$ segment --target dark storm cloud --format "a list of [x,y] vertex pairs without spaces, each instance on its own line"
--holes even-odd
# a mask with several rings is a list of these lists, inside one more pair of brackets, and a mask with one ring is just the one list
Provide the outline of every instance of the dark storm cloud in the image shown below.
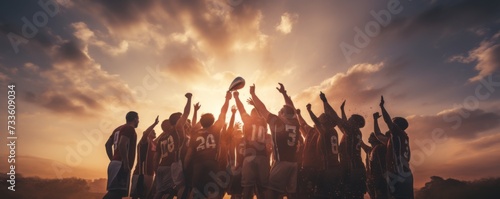
[[408,129],[415,137],[429,137],[436,128],[442,129],[446,134],[448,136],[452,138],[463,139],[472,139],[477,138],[481,135],[500,126],[500,114],[495,112],[490,112],[480,109],[471,111],[463,108],[456,109],[445,111],[435,115],[419,116],[412,116],[407,118],[410,125]]
[[404,19],[402,18],[396,19],[393,23],[389,25],[389,28],[395,28],[397,29],[402,28],[405,33],[410,34],[423,30],[443,30],[448,28],[459,29],[464,29],[478,27],[490,23],[497,23],[500,16],[500,1],[482,0],[465,0],[458,2],[452,1],[452,3],[446,3],[437,2],[434,6],[415,16]]

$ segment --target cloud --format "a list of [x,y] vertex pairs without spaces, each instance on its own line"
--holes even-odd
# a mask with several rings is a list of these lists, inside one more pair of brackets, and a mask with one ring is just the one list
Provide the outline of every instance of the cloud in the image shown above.
[[167,66],[163,67],[163,71],[170,77],[179,81],[184,81],[189,80],[193,81],[201,79],[205,79],[209,76],[202,62],[192,56],[179,56],[173,58],[168,64]]
[[[92,45],[96,46],[100,48],[105,52],[109,54],[114,56],[127,52],[129,44],[126,40],[122,40],[116,47],[109,44],[103,40],[99,39],[97,35],[93,31],[89,29],[86,23],[82,22],[71,23],[71,27],[75,30],[74,35],[75,37],[79,39],[86,45]],[[87,46],[84,47],[85,51],[88,51]],[[106,39],[110,40],[110,37]]]
[[281,16],[281,19],[280,23],[276,26],[276,30],[284,34],[289,34],[292,30],[293,24],[297,22],[298,18],[298,15],[296,14],[291,14],[286,12]]
[[370,64],[365,63],[352,66],[346,73],[338,73],[331,77],[325,80],[319,85],[310,87],[304,90],[294,97],[294,100],[306,104],[310,102],[317,102],[319,99],[319,95],[320,91],[324,92],[328,99],[335,99],[339,101],[342,99],[347,99],[349,104],[359,105],[366,104],[367,101],[380,99],[379,98],[390,85],[374,86],[373,79],[376,74],[380,74],[384,66],[384,63]]
[[113,106],[128,106],[135,103],[132,92],[127,85],[117,75],[113,75],[102,69],[100,64],[95,62],[85,51],[85,46],[76,41],[67,41],[57,44],[50,48],[49,53],[51,59],[50,68],[43,70],[31,63],[27,63],[23,66],[29,70],[40,70],[36,78],[40,79],[40,83],[37,87],[37,91],[31,91],[27,89],[24,100],[43,107],[56,113],[67,114],[79,116],[88,116],[97,115],[102,111]]
[[449,32],[453,29],[461,29],[461,30],[470,28],[479,27],[483,24],[496,21],[500,15],[498,11],[500,8],[500,2],[496,1],[482,0],[464,0],[464,1],[449,3],[439,3],[433,4],[433,7],[413,17],[396,19],[389,27],[402,29],[405,35],[417,33],[422,30],[442,30]]
[[500,45],[499,41],[500,37],[500,31],[490,39],[481,42],[478,47],[470,51],[467,56],[463,56],[459,55],[453,56],[448,61],[454,61],[462,63],[471,63],[475,62],[478,64],[474,67],[480,73],[475,76],[469,79],[469,82],[476,82],[496,72],[500,69]]
[[459,139],[474,139],[484,135],[483,134],[500,126],[500,114],[495,112],[490,112],[480,109],[471,111],[464,108],[456,108],[454,109],[444,110],[435,115],[415,116],[411,116],[407,117],[409,124],[408,132],[411,132],[415,138],[422,137],[426,138],[431,136],[433,131],[437,128],[444,130],[444,131],[448,137]]

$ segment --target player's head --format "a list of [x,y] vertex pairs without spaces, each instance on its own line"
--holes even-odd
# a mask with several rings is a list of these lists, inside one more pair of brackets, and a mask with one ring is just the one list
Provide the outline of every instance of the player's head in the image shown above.
[[379,144],[380,144],[380,142],[377,138],[375,134],[376,133],[371,133],[369,137],[368,142],[373,146]]
[[321,124],[326,127],[328,128],[335,127],[336,125],[336,124],[327,114],[323,113],[318,117],[318,118]]
[[290,120],[294,119],[295,115],[295,112],[293,108],[287,105],[284,105],[279,112],[279,116],[284,118],[288,120]]
[[407,129],[409,125],[407,120],[405,118],[401,117],[394,117],[393,119],[393,123],[397,125],[401,130],[405,130]]
[[171,125],[168,119],[166,119],[162,122],[161,126],[161,130],[162,128],[163,132],[167,132],[171,127]]
[[365,120],[362,116],[357,114],[353,114],[349,119],[348,122],[352,125],[357,128],[361,128],[365,126]]
[[126,120],[127,124],[132,124],[136,129],[137,127],[139,122],[139,118],[138,113],[134,111],[131,111],[126,114]]
[[178,112],[174,113],[172,113],[169,118],[170,123],[172,126],[176,125],[177,121],[179,120],[182,115],[182,113]]
[[201,115],[200,120],[200,122],[203,128],[208,128],[214,123],[215,119],[213,115],[214,114],[208,113],[204,113],[206,114]]

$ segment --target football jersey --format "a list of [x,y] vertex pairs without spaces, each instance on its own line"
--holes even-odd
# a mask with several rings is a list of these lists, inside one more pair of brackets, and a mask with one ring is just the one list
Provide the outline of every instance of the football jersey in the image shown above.
[[118,146],[120,138],[125,137],[129,138],[128,151],[128,155],[129,165],[132,169],[135,161],[136,148],[137,140],[137,135],[134,127],[125,124],[116,128],[113,132],[111,136],[113,137],[113,143],[114,151],[112,160],[122,161],[122,158],[119,150],[120,150]]
[[160,162],[159,166],[169,166],[177,160],[178,161],[180,144],[179,139],[177,134],[174,130],[170,130],[170,131],[165,133],[163,136],[158,139],[158,145],[160,152],[161,156],[160,157]]
[[381,176],[385,175],[386,169],[386,148],[383,144],[379,144],[372,148],[372,149],[369,154],[367,162],[367,175],[370,176]]
[[193,159],[218,160],[218,151],[220,143],[220,132],[215,130],[211,127],[207,129],[201,129],[191,135],[190,146],[194,152]]
[[321,133],[319,144],[323,145],[323,154],[325,162],[327,168],[332,167],[337,167],[340,165],[339,160],[339,142],[338,135],[337,131],[333,128],[328,129],[324,129],[320,128],[319,130]]
[[322,166],[321,159],[317,157],[318,151],[318,147],[317,143],[319,138],[318,128],[308,128],[307,131],[304,142],[304,147],[302,153],[302,167],[305,168],[314,168],[321,169]]
[[297,150],[297,145],[300,134],[299,133],[299,125],[297,120],[291,122],[287,121],[283,121],[277,116],[273,114],[269,114],[267,121],[269,125],[272,136],[273,142],[273,152],[275,160],[279,161],[283,161],[296,162],[297,160],[296,154]]
[[229,162],[231,166],[237,167],[241,167],[245,156],[246,144],[244,137],[243,137],[239,135],[235,135],[231,140],[230,144],[229,153]]
[[396,130],[391,130],[389,134],[390,136],[387,147],[387,154],[386,158],[387,164],[387,170],[396,174],[401,174],[406,173],[411,171],[409,167],[410,155],[409,139],[405,131],[399,130],[399,132]]
[[245,145],[246,151],[246,156],[254,155],[258,155],[267,156],[266,144],[267,126],[264,120],[256,120],[250,117],[246,117],[244,120],[244,124],[243,128]]

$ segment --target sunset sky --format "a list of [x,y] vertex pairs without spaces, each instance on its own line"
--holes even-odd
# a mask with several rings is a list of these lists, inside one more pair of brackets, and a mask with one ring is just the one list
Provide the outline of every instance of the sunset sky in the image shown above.
[[[323,109],[318,94],[323,91],[336,111],[345,98],[347,115],[356,113],[364,115],[367,125],[362,129],[364,142],[373,130],[372,114],[379,110],[379,96],[384,95],[390,115],[406,117],[411,125],[407,129],[411,142],[413,171],[417,189],[433,175],[469,180],[500,176],[500,1],[482,0],[410,0],[356,1],[326,0],[114,0],[110,1],[96,0],[12,0],[1,2],[0,9],[0,111],[1,140],[6,144],[7,104],[7,84],[16,83],[17,172],[27,176],[57,177],[105,178],[108,161],[103,145],[114,128],[125,122],[125,114],[132,109],[139,113],[140,121],[137,131],[140,136],[158,114],[161,120],[168,118],[171,113],[181,111],[185,103],[184,93],[193,92],[193,102],[201,102],[201,113],[219,113],[230,82],[238,75],[246,79],[246,86],[240,91],[242,100],[249,97],[248,86],[255,83],[257,94],[273,114],[285,103],[275,87],[282,82],[298,108],[305,110],[306,103],[312,103],[314,113],[320,114]],[[7,145],[1,144],[0,152],[0,171],[7,171]],[[382,131],[388,127],[381,122]],[[161,133],[159,125],[155,132]]]

